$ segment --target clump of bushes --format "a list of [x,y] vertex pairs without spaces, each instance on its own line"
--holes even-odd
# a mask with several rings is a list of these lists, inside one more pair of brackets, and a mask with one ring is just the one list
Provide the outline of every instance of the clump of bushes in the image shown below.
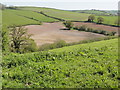
[[87,26],[83,25],[79,27],[78,26],[78,31],[86,31],[87,30]]
[[83,25],[81,26],[77,26],[73,28],[79,31],[82,31],[95,33],[102,34],[108,36],[113,36],[117,33],[116,32],[112,32],[101,30],[90,28],[86,27],[88,26]]
[[45,44],[39,47],[39,51],[43,51],[52,49],[59,48],[66,46],[67,46],[67,43],[63,40],[58,40],[56,41],[52,44]]
[[92,32],[94,30],[92,28],[88,28],[87,27],[86,32]]
[[117,36],[111,36],[113,37],[109,36],[108,37],[104,37],[96,38],[92,39],[84,40],[77,42],[67,43],[63,40],[59,40],[55,42],[52,44],[45,44],[39,47],[39,51],[46,51],[52,49],[65,47],[63,46],[70,46],[80,44],[93,42],[97,41],[106,40],[117,38]]
[[30,39],[27,45],[21,47],[21,52],[24,53],[34,52],[38,51],[38,48],[36,44],[33,39]]
[[64,21],[63,23],[66,28],[70,30],[72,29],[74,24],[70,21]]

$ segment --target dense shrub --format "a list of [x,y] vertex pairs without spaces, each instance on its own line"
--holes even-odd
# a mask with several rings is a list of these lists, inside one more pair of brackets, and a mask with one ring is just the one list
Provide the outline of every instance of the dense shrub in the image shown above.
[[77,30],[82,31],[86,31],[87,30],[87,26],[83,25],[77,28],[79,29]]
[[112,32],[112,36],[114,36],[116,33],[117,32]]
[[59,40],[55,42],[56,48],[60,48],[67,45],[67,43],[63,40]]
[[63,23],[67,29],[68,28],[70,31],[73,27],[73,23],[70,21],[64,21]]
[[100,29],[99,34],[104,34],[105,36],[106,32],[106,31],[101,30]]
[[86,32],[92,32],[94,30],[92,28],[88,28],[87,27]]
[[95,33],[99,33],[99,30],[94,30],[91,32]]
[[35,40],[30,39],[28,43],[29,44],[21,47],[21,51],[19,52],[23,53],[34,52],[38,51],[38,47],[34,41]]

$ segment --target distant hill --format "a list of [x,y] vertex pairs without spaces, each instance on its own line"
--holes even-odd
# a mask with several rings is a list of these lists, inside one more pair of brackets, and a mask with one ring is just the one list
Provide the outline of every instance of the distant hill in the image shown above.
[[91,9],[93,10],[69,10],[69,11],[81,13],[93,14],[100,15],[106,15],[104,16],[109,15],[117,15],[118,11],[116,10],[97,10]]

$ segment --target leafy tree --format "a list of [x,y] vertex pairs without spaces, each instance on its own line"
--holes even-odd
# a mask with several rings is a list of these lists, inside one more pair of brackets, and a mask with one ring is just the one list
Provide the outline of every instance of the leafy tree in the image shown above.
[[97,23],[102,24],[104,22],[104,18],[100,17],[97,18]]
[[71,29],[71,27],[72,29],[74,24],[70,21],[67,21],[63,22],[63,23],[67,29],[68,28],[70,31]]
[[33,39],[30,39],[31,35],[29,34],[27,34],[27,29],[22,26],[18,27],[17,28],[14,24],[10,29],[11,43],[12,51],[17,53],[21,53],[21,50],[22,52],[24,48],[22,48],[28,46],[32,43],[29,42]]
[[90,22],[93,22],[95,19],[95,15],[90,15],[88,18],[89,23]]

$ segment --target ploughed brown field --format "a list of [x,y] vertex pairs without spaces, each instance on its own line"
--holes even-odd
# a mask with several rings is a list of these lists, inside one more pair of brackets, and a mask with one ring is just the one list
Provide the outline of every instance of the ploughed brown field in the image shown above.
[[89,23],[85,22],[87,23],[79,22],[74,22],[75,27],[76,26],[80,26],[85,25],[87,27],[100,30],[110,31],[114,31],[118,33],[118,27],[115,27],[103,25],[93,23]]
[[[91,39],[101,37],[105,37],[104,35],[92,33],[90,32],[85,32],[74,30],[63,30],[65,29],[64,25],[60,22],[55,22],[57,23],[44,23],[41,25],[29,25],[24,27],[28,29],[28,33],[31,34],[33,34],[32,39],[34,39],[38,46],[48,43],[53,43],[58,40],[63,40],[67,42],[67,43],[76,42],[83,40]],[[99,28],[105,28],[103,29],[114,31],[112,30],[117,31],[117,28],[108,26],[101,25],[103,26],[95,25],[93,25],[93,27],[97,28],[101,27]],[[77,22],[73,23],[76,25],[80,25],[83,23],[79,22],[79,23]],[[90,22],[91,27],[92,29],[92,25]]]

